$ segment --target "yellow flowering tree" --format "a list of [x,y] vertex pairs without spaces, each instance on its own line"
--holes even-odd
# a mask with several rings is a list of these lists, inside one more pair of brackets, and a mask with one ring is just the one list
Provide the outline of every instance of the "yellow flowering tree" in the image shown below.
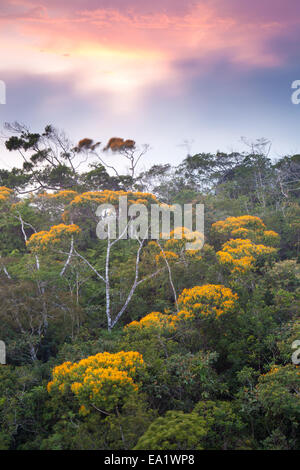
[[279,235],[275,232],[270,230],[266,230],[266,226],[259,217],[248,215],[236,217],[229,217],[223,221],[218,221],[212,225],[212,232],[221,242],[230,239],[248,239],[255,243],[265,243],[269,246],[277,246],[279,241]]
[[221,250],[217,252],[217,256],[220,263],[228,267],[232,273],[245,273],[254,267],[256,260],[260,257],[264,257],[276,254],[276,248],[270,247],[260,244],[259,245],[254,243],[249,239],[231,239],[223,245]]
[[254,268],[256,261],[260,258],[270,258],[270,256],[275,255],[277,251],[275,247],[279,244],[279,235],[275,232],[270,230],[266,230],[266,226],[260,218],[254,216],[247,215],[238,217],[230,217],[223,221],[219,221],[212,225],[212,230],[213,236],[224,243],[217,253],[217,257],[220,263],[229,268],[231,273],[245,273]]
[[80,233],[80,229],[77,225],[73,224],[67,225],[63,224],[59,224],[51,227],[49,231],[42,231],[32,234],[27,242],[27,246],[33,251],[37,251],[41,250],[43,251],[51,249],[52,246],[61,244],[64,240],[68,240],[72,235]]
[[84,415],[90,412],[93,408],[106,414],[121,409],[125,399],[130,395],[138,392],[141,374],[145,369],[145,364],[142,356],[140,353],[132,351],[126,352],[123,351],[113,354],[106,352],[91,356],[76,363],[66,362],[54,368],[52,372],[53,380],[49,382],[47,387],[48,391],[51,395],[62,395],[66,396],[70,393],[76,397],[80,406],[79,411]]
[[233,293],[231,289],[221,285],[207,284],[209,285],[197,286],[191,289],[184,289],[178,299],[178,306],[180,310],[175,313],[169,313],[153,312],[140,319],[139,321],[133,321],[124,327],[124,331],[130,335],[139,334],[173,334],[180,325],[195,319],[208,317],[213,318],[217,318],[234,310],[238,297],[237,293]]
[[191,314],[198,318],[210,317],[212,316],[217,318],[230,312],[234,309],[238,297],[236,293],[233,293],[231,289],[221,285],[208,284],[201,286],[196,286],[191,289],[185,289],[181,294],[178,300],[179,307],[187,311]]
[[174,333],[174,332],[180,321],[188,320],[194,317],[192,314],[185,310],[182,310],[174,314],[169,314],[158,312],[152,312],[144,317],[138,321],[134,321],[130,323],[124,327],[124,331],[130,334],[135,333],[144,333],[142,332],[151,333]]
[[13,193],[13,190],[4,186],[0,186],[0,203],[3,202],[5,202],[9,200]]

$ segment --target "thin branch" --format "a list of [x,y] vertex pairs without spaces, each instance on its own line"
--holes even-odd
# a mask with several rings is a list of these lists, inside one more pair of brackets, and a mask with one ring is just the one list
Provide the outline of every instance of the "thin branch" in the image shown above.
[[108,164],[102,159],[98,153],[94,152],[91,153],[94,154],[100,161],[103,165],[104,166],[108,168],[113,170],[116,174],[117,178],[118,177],[120,176],[118,172],[115,168],[115,167],[112,166]]
[[68,265],[69,265],[70,261],[72,257],[72,255],[74,248],[74,239],[72,235],[71,241],[70,250],[67,260],[62,269],[60,273],[61,278],[64,274]]
[[[24,225],[27,225],[31,227],[34,231],[36,234],[36,231],[32,225],[23,221],[23,220],[20,213],[18,212],[19,217],[17,217],[19,220],[21,224],[21,228],[25,242],[25,245],[28,240],[27,234],[26,234],[25,230]],[[35,255],[36,265],[37,270],[41,269],[40,268],[40,264],[39,260],[38,255]]]
[[169,279],[173,292],[177,312],[179,312],[179,309],[177,301],[177,296],[176,292],[172,278],[172,274],[170,266],[164,251],[161,245],[158,240],[156,241],[163,255],[165,262],[166,263],[169,275]]
[[77,256],[84,261],[97,276],[98,277],[105,283],[106,283],[106,281],[104,277],[89,263],[89,261],[77,252],[75,248],[74,251],[73,249],[74,253],[72,256],[76,255]]
[[[8,279],[12,280],[12,279],[5,266],[6,265],[2,265],[2,268],[5,274],[8,278]],[[1,254],[0,257],[1,259]]]
[[93,408],[102,413],[108,416],[111,414],[107,412],[98,408],[93,404],[91,404]]

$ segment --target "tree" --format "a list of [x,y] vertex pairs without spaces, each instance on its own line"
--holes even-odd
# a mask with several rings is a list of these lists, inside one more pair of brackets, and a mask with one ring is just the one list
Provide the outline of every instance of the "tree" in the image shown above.
[[204,419],[208,428],[208,432],[204,439],[205,449],[232,450],[246,448],[249,444],[243,435],[246,425],[238,414],[238,409],[231,402],[221,401],[202,401],[197,404],[194,410],[197,413]]
[[79,412],[84,416],[94,409],[105,415],[109,415],[112,412],[119,414],[125,399],[131,394],[136,394],[138,391],[138,383],[140,375],[144,369],[145,365],[142,356],[137,352],[121,352],[115,354],[105,353],[100,353],[95,356],[91,356],[76,363],[66,362],[54,368],[52,373],[53,377],[52,381],[48,383],[48,392],[52,394],[58,394],[67,395],[71,392],[78,400],[80,407]]
[[206,436],[207,432],[206,424],[204,419],[195,413],[184,413],[181,411],[168,411],[164,417],[160,417],[150,425],[149,429],[146,432],[139,440],[134,450],[181,450],[202,450],[202,439]]
[[[14,168],[9,172],[3,170],[0,174],[0,182],[22,193],[44,190],[80,189],[84,184],[88,190],[95,189],[110,189],[114,190],[125,189],[133,189],[138,164],[143,156],[147,153],[149,147],[145,145],[138,147],[133,139],[111,138],[105,147],[101,147],[101,142],[95,142],[89,138],[83,138],[74,146],[64,132],[51,125],[46,126],[43,133],[33,133],[25,125],[15,122],[5,124],[5,128],[12,135],[4,142],[8,151],[18,153],[23,162],[22,169]],[[109,150],[113,154],[117,153],[129,163],[128,175],[120,174],[115,164],[107,161],[106,155]],[[91,171],[80,172],[81,167],[88,162]],[[108,171],[113,172],[111,176]]]
[[260,218],[247,215],[239,217],[230,217],[223,221],[218,221],[212,226],[216,239],[222,240],[226,239],[230,239],[222,245],[221,249],[217,253],[218,260],[223,265],[228,266],[232,273],[244,273],[254,268],[258,259],[269,258],[277,252],[274,246],[277,246],[279,242],[279,236],[276,232],[266,229],[265,225]]
[[[27,185],[32,187],[27,191],[31,192],[40,189],[49,189],[53,190],[65,188],[72,188],[78,184],[78,177],[75,165],[76,152],[72,148],[71,143],[63,132],[57,130],[50,125],[46,126],[43,134],[33,133],[25,126],[16,122],[12,124],[6,124],[6,129],[13,134],[5,143],[6,147],[9,151],[17,151],[21,157],[23,162],[22,177],[22,186],[24,186],[23,181],[27,178]],[[27,192],[19,190],[18,187],[14,188],[20,192]]]
[[[168,268],[170,282],[172,282],[170,266],[165,254],[163,256],[163,266],[160,266],[159,259],[151,266],[152,272],[148,273],[143,269],[143,255],[151,246],[147,241],[147,234],[136,235],[130,241],[126,240],[130,250],[131,256],[135,256],[134,269],[130,276],[131,287],[115,316],[111,303],[112,291],[111,280],[113,268],[111,265],[113,258],[112,250],[117,243],[122,243],[129,229],[134,216],[130,217],[128,222],[121,230],[116,239],[111,235],[109,227],[106,233],[107,239],[99,241],[95,235],[88,235],[92,246],[97,241],[104,259],[100,270],[95,264],[77,250],[75,236],[79,233],[81,224],[91,224],[94,219],[96,225],[97,215],[96,211],[99,205],[108,204],[118,213],[120,196],[126,196],[131,204],[144,204],[148,206],[152,203],[159,204],[154,195],[145,193],[102,191],[104,192],[93,192],[77,193],[73,191],[63,191],[56,193],[44,193],[38,196],[35,201],[42,209],[51,207],[51,213],[57,217],[61,217],[65,221],[70,220],[70,224],[65,223],[54,225],[48,230],[33,233],[27,242],[27,246],[39,261],[39,254],[47,250],[59,256],[67,255],[59,275],[64,276],[67,268],[70,264],[72,259],[77,258],[92,271],[97,280],[104,284],[105,292],[105,309],[108,329],[111,330],[120,320],[138,287]],[[98,213],[102,223],[106,224],[106,214]],[[65,244],[67,235],[70,238],[68,252]],[[160,252],[165,253],[161,246]],[[87,223],[89,213],[91,218]],[[85,227],[85,235],[88,232]],[[78,225],[72,222],[77,221]],[[174,291],[175,299],[176,303],[176,295]],[[137,244],[137,249],[134,253]]]

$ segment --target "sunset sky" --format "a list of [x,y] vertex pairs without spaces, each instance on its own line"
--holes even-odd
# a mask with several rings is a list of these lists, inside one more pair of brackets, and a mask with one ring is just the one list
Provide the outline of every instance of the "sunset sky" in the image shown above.
[[[145,162],[147,166],[156,162],[178,163],[188,151],[194,153],[201,151],[229,151],[243,148],[240,142],[241,135],[251,139],[266,137],[273,142],[273,156],[300,152],[300,107],[291,103],[291,83],[300,77],[300,2],[296,0],[254,0],[248,2],[241,0],[110,0],[1,0],[0,9],[0,80],[5,81],[7,88],[7,105],[0,105],[0,122],[19,120],[39,132],[49,123],[64,129],[75,142],[84,136],[105,142],[113,136],[135,139],[139,144],[148,143],[152,148]],[[16,162],[0,151],[0,165],[10,167]]]

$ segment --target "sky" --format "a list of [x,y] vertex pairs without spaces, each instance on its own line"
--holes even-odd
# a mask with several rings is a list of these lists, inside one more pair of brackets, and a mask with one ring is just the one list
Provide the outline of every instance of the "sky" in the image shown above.
[[[286,154],[300,153],[300,107],[291,102],[291,83],[300,78],[300,2],[296,0],[254,0],[250,2],[237,0],[106,0],[0,0],[0,79],[6,83],[6,104],[0,104],[0,127],[6,122],[20,121],[36,132],[41,132],[47,123],[63,129],[75,143],[85,136],[106,143],[110,137],[132,138],[139,144],[149,144],[151,148],[143,160],[145,169],[155,163],[179,163],[187,153],[244,150],[241,140],[242,135],[251,141],[264,136],[272,142],[272,157],[277,158]],[[10,168],[18,162],[17,157],[4,151],[2,137],[0,149],[0,167]]]

